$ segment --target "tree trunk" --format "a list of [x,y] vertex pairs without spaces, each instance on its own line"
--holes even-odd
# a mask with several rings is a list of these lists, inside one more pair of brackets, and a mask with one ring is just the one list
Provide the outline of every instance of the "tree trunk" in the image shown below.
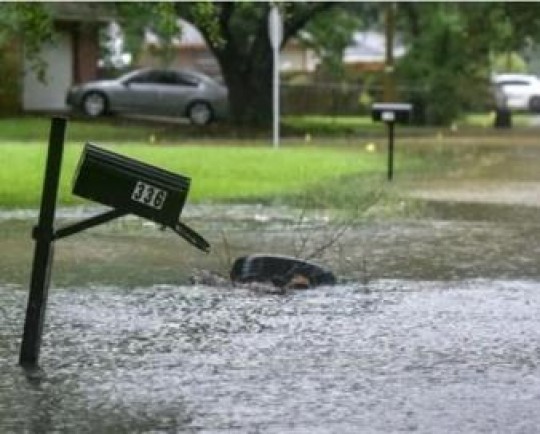
[[272,55],[269,46],[268,49],[260,48],[250,58],[246,57],[232,56],[227,53],[219,53],[218,58],[224,79],[228,86],[231,121],[238,126],[253,126],[257,127],[270,125],[272,118]]
[[[268,32],[268,16],[271,3],[265,2],[200,2],[190,3],[176,2],[176,9],[179,14],[197,25],[209,47],[217,59],[229,92],[230,115],[232,123],[240,127],[258,127],[271,125],[272,117],[272,99],[273,57]],[[284,19],[282,46],[301,29],[317,14],[332,7],[333,3],[319,2],[284,2],[282,6]]]

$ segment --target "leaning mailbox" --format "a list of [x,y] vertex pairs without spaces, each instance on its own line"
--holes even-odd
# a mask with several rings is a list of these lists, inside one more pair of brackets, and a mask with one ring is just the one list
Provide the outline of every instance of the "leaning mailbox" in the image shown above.
[[205,251],[209,249],[208,243],[194,231],[179,221],[180,215],[184,206],[190,185],[190,178],[167,171],[162,169],[104,149],[93,144],[87,143],[81,156],[75,175],[72,194],[106,205],[126,214],[131,213],[170,228],[198,248]]
[[190,187],[190,179],[109,151],[98,147],[92,144],[86,144],[75,175],[73,187],[73,194],[117,209],[121,209],[139,216],[169,227],[175,226],[183,208]]
[[38,223],[32,232],[36,242],[27,310],[19,361],[20,365],[31,370],[37,369],[52,262],[52,254],[55,241],[128,214],[133,214],[169,228],[196,247],[206,252],[210,249],[209,243],[202,237],[179,220],[190,188],[190,178],[167,171],[109,151],[89,143],[85,146],[75,174],[73,189],[74,194],[107,206],[109,210],[75,223],[56,229],[54,225],[55,210],[64,144],[66,120],[62,118],[53,118],[51,128],[41,205]]
[[372,117],[373,121],[381,121],[386,123],[388,132],[388,162],[387,177],[390,182],[393,178],[393,165],[394,143],[394,123],[409,123],[412,110],[412,105],[408,103],[397,103],[393,102],[391,103],[376,103],[372,105]]

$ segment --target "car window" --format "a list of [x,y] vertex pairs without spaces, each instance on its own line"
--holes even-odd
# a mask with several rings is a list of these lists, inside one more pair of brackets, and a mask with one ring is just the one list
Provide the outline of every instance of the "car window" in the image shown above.
[[176,76],[175,80],[177,85],[193,87],[195,87],[199,84],[199,80],[192,76],[188,74],[178,72],[174,75]]
[[531,84],[530,82],[521,80],[502,80],[497,83],[498,85],[505,86],[511,85],[518,86],[530,86]]
[[175,85],[176,83],[176,79],[174,73],[169,71],[154,71],[152,78],[154,83],[162,85]]
[[143,71],[129,78],[128,82],[131,83],[137,83],[141,84],[146,83],[151,83],[153,82],[152,75],[153,71]]
[[199,79],[189,74],[174,71],[158,70],[151,70],[149,71],[143,71],[135,75],[129,79],[129,83],[148,84],[155,84],[177,86],[197,87],[199,83]]

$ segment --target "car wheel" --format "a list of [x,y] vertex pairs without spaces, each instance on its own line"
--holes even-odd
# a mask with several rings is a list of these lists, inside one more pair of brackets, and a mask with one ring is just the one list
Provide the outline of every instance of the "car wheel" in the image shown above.
[[535,96],[530,99],[529,104],[530,111],[537,113],[539,113],[540,111],[540,96]]
[[107,112],[108,105],[108,101],[106,96],[99,92],[91,91],[84,96],[82,103],[83,110],[86,115],[93,117],[101,116]]
[[196,101],[190,105],[187,111],[187,115],[192,124],[197,125],[206,125],[210,123],[213,119],[213,113],[212,109],[208,103],[200,101]]

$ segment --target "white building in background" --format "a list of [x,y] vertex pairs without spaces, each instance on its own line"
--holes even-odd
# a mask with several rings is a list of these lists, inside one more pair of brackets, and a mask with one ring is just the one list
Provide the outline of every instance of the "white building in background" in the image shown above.
[[[207,46],[202,35],[196,27],[190,23],[181,19],[180,24],[182,31],[181,36],[173,41],[178,53],[170,66],[192,68],[214,76],[220,75],[219,66],[215,58]],[[345,49],[343,60],[346,67],[361,70],[375,70],[380,69],[384,66],[385,56],[385,37],[383,33],[371,31],[356,32],[353,37],[353,42]],[[314,50],[306,47],[297,40],[292,38],[280,52],[280,71],[285,72],[297,72],[314,73],[320,61]],[[158,66],[160,62],[159,58],[151,54],[151,47],[159,44],[158,38],[148,32],[146,40],[147,48],[139,61],[139,66]],[[398,40],[394,45],[394,57],[397,59],[405,54],[405,48]]]
[[22,92],[20,105],[23,111],[67,111],[65,100],[68,88],[74,84],[85,82],[97,78],[97,65],[99,54],[98,34],[100,26],[104,25],[109,21],[109,17],[103,13],[100,4],[58,2],[47,5],[51,12],[54,24],[54,40],[43,44],[39,57],[46,62],[47,66],[44,82],[39,79],[25,56],[21,56],[22,70]]
[[[354,33],[352,43],[344,49],[343,62],[348,68],[360,71],[380,70],[384,67],[386,51],[386,42],[384,33],[371,30],[360,32]],[[396,38],[393,45],[393,53],[394,59],[398,59],[404,56],[406,52],[405,46]]]

